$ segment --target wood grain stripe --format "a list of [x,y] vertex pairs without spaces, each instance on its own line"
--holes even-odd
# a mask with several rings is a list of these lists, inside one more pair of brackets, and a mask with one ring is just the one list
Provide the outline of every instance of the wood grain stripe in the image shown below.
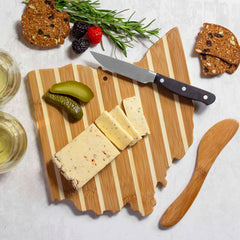
[[127,149],[127,151],[129,159],[130,167],[133,179],[134,186],[136,194],[138,207],[139,211],[142,215],[145,215],[144,210],[141,194],[140,188],[139,186],[138,179],[136,171],[135,162],[134,164],[134,159],[132,151],[132,149]]
[[[98,102],[102,104],[99,105],[100,109],[100,112],[103,112],[105,109],[109,111],[110,110],[114,107],[117,102],[113,101],[110,104],[108,100],[109,92],[114,96],[115,92],[113,83],[108,86],[107,82],[103,80],[106,76],[108,78],[104,73],[102,74],[98,74],[101,73],[97,70],[93,70],[95,74],[95,80],[98,81],[98,86],[100,87],[99,92],[101,92],[105,94],[100,94],[96,97],[98,97]],[[109,198],[109,191],[105,193],[105,198],[108,202],[109,207],[111,201],[111,205],[114,204],[120,209],[123,205],[123,201],[122,196],[118,175],[116,164],[116,160],[114,160],[109,164],[108,169],[109,167],[108,171],[104,171],[110,175],[108,177],[113,179],[109,180],[114,183],[114,186],[112,186],[112,191],[114,194],[111,200]],[[109,189],[110,185],[108,182],[108,187]],[[104,181],[104,178],[102,178],[102,181]],[[104,186],[106,183],[103,182]],[[108,82],[110,81],[109,79]],[[103,177],[103,172],[102,175]],[[115,203],[113,202],[116,201]]]
[[145,136],[144,139],[146,147],[147,154],[149,162],[150,172],[151,172],[152,180],[154,188],[156,187],[157,183],[157,179],[155,170],[154,165],[152,153],[149,140],[149,136]]
[[[186,135],[185,127],[184,126],[182,114],[180,104],[178,95],[175,95],[174,93],[174,97],[177,113],[178,119],[180,127],[181,134],[183,142],[185,152],[187,151],[188,147],[188,143]],[[163,43],[165,52],[168,65],[169,73],[169,77],[174,78],[175,78],[173,69],[171,57],[170,55],[168,43],[166,35],[161,39],[163,39]]]
[[[137,201],[139,201],[139,197],[136,194],[136,191],[134,182],[132,172],[126,171],[126,166],[128,165],[131,170],[131,165],[129,162],[129,158],[132,156],[129,156],[128,151],[124,150],[118,158],[117,156],[116,162],[116,166],[118,174],[120,172],[123,177],[119,180],[119,184],[120,184],[123,202],[124,203],[128,202],[128,198],[126,198],[126,195],[129,196],[129,190],[131,193],[131,195],[135,194],[136,196]],[[103,100],[104,109],[108,111],[112,110],[119,102],[118,101],[120,98],[119,94],[116,94],[115,91],[114,77],[113,75],[108,72],[103,72],[98,69],[98,78],[100,82],[101,92],[105,94],[102,94]],[[129,203],[134,207],[138,209],[139,204],[136,202],[137,203],[137,207],[135,207],[135,197],[134,200]],[[129,180],[127,186],[128,190],[127,188],[126,190],[125,183],[128,178]],[[131,181],[133,184],[133,188],[132,190]],[[109,97],[111,97],[111,101],[109,101]],[[126,159],[126,154],[124,153],[127,153],[127,157]],[[128,175],[130,172],[130,176]],[[123,173],[124,170],[124,175]],[[131,191],[133,190],[134,192]]]
[[[163,114],[160,98],[157,85],[156,84],[152,84],[157,107],[156,109],[157,109],[159,119],[162,132],[163,137],[163,141],[167,158],[169,168],[172,164],[172,155],[170,150],[168,138],[166,128],[164,119]],[[147,56],[148,66],[149,66],[149,70],[154,71],[155,71],[154,67],[153,66],[151,52],[149,51],[146,56]]]
[[[76,206],[77,207],[84,207],[84,203],[85,201],[85,206],[87,210],[93,209],[96,213],[100,214],[102,213],[98,199],[97,189],[94,177],[91,181],[80,190],[80,196],[78,191],[74,191],[72,190],[68,195],[69,198],[75,197],[78,200],[74,201]],[[61,79],[61,81],[75,80],[75,78],[72,65],[68,65],[62,68],[59,68],[59,72]],[[71,131],[72,138],[74,138],[80,134],[85,128],[83,120],[79,120],[81,121],[69,121],[69,124]],[[83,197],[82,201],[80,198]],[[82,190],[83,194],[81,194]],[[61,116],[58,117],[61,118]]]
[[[97,189],[98,196],[101,212],[104,212],[105,210],[105,206],[104,202],[103,197],[101,186],[99,178],[99,177],[98,173],[95,177],[95,181]],[[82,118],[83,120],[84,126],[86,129],[89,125],[88,118],[87,120],[87,115],[85,107],[86,106],[82,106],[83,114],[83,118]],[[78,72],[77,67],[76,65],[72,65],[74,76],[76,81],[80,82],[79,76]],[[82,196],[81,197],[82,199]]]
[[[180,128],[181,133],[184,147],[185,152],[185,154],[188,149],[188,144],[186,134],[185,127],[183,122],[183,118],[180,104],[179,96],[178,96],[174,94],[174,98],[176,106],[177,113],[179,122]],[[174,78],[174,74],[173,73],[172,78]]]
[[[164,145],[163,135],[157,110],[156,100],[154,96],[155,91],[152,87],[151,83],[147,84],[138,84],[139,93],[142,100],[143,109],[151,132],[148,136],[154,165],[155,173],[156,173],[157,181],[162,183],[165,186],[167,182],[165,176],[166,178],[166,169],[168,166],[166,151]],[[146,56],[139,62],[135,63],[136,65],[141,67],[148,68],[148,62]],[[160,160],[161,164],[158,164]]]
[[[127,151],[129,159],[130,166],[133,178],[135,191],[136,193],[137,201],[139,209],[139,210],[144,216],[144,210],[141,193],[140,189],[135,165],[132,150],[131,148],[128,148]],[[122,98],[121,99],[121,94],[119,86],[118,81],[116,81],[116,76],[118,75],[113,75],[113,80],[115,88],[118,104],[121,102]]]
[[[83,190],[81,187],[78,191],[79,198],[82,210],[82,211],[86,211],[87,210],[86,207],[83,191]],[[67,133],[69,133],[69,142],[71,141],[72,137],[71,131],[69,123],[69,121],[65,121],[65,124],[67,129]],[[79,81],[79,78],[77,72],[77,67],[73,65],[72,66],[73,70],[74,78],[76,81]]]
[[[148,156],[148,160],[151,173],[152,180],[153,184],[154,189],[157,183],[157,179],[155,170],[153,160],[151,148],[149,141],[149,140],[148,136],[146,136],[143,138],[145,143],[147,155]],[[134,83],[134,90],[137,97],[141,102],[140,92],[139,94],[139,92],[138,85],[136,81],[134,81],[135,85]]]
[[[46,104],[47,111],[50,122],[50,125],[56,153],[57,152],[64,147],[68,143],[67,139],[66,128],[65,130],[64,120],[60,110],[50,104]],[[53,69],[47,70],[48,69],[44,70],[39,71],[39,72],[41,79],[43,90],[44,92],[48,91],[51,86],[56,83],[56,81]],[[65,198],[73,200],[75,200],[74,196],[72,196],[73,188],[71,184],[60,174],[63,189],[65,197]]]
[[[82,195],[82,189],[78,190],[80,191],[75,191],[71,194],[71,199],[75,198],[75,201],[76,207],[80,208],[83,211],[87,210],[86,209],[85,203],[84,199]],[[72,136],[71,129],[70,127],[68,115],[67,116],[66,112],[62,111],[64,122],[64,123],[66,130],[67,138],[68,142],[72,141],[73,137]],[[60,83],[61,81],[60,72],[59,74],[59,69],[54,69],[54,72],[56,83]],[[80,207],[79,205],[80,202]],[[65,80],[64,78],[63,80]],[[78,194],[76,193],[78,192]]]
[[[116,187],[117,194],[118,198],[118,203],[119,201],[120,208],[122,208],[124,204],[123,205],[123,201],[121,189],[120,185],[119,180],[116,164],[116,161],[113,161],[112,163],[112,167],[114,178],[115,183]],[[113,74],[113,78],[114,86],[116,94],[118,104],[120,104],[122,99],[121,100],[121,95],[118,83],[117,76]]]
[[[96,86],[96,90],[98,98],[102,99],[101,100],[103,99],[101,90],[98,78],[97,70],[93,69],[92,70],[94,78],[95,86]],[[104,110],[104,106],[103,101],[100,101],[99,104],[100,110],[100,112],[101,114]]]
[[[127,151],[128,156],[130,165],[130,167],[133,179],[136,196],[139,210],[144,216],[144,208],[143,206],[141,194],[138,181],[136,172],[136,168],[134,162],[132,150],[131,148],[128,148]],[[121,94],[120,88],[119,86],[119,82],[116,74],[113,74],[113,80],[115,88],[118,104],[121,104],[122,99]],[[150,150],[149,156],[151,157],[151,152]],[[155,173],[154,169],[153,172]]]
[[122,99],[120,90],[118,81],[117,74],[113,74],[113,79],[114,87],[116,92],[116,96],[118,104],[121,105]]
[[[149,157],[148,154],[151,150],[149,142],[150,141],[146,142],[144,137],[143,140],[138,142],[132,150],[133,152],[135,166],[138,178],[138,181],[145,213],[146,215],[150,211],[152,211],[152,209],[155,204],[154,194],[155,192],[155,185],[153,185],[153,177],[151,173],[151,167],[148,161],[153,161],[152,157],[151,159],[152,153]],[[136,97],[140,100],[143,110],[145,116],[148,116],[147,112],[149,111],[149,107],[148,102],[154,100],[153,91],[148,85],[139,83],[133,80],[134,86],[134,90]],[[147,61],[145,58],[141,63],[136,65],[147,68]],[[148,136],[150,137],[154,128],[150,128],[151,134]],[[143,180],[142,175],[144,171],[145,178]],[[154,102],[152,101],[152,106],[154,106]],[[148,124],[149,124],[148,118],[147,120]]]
[[[99,174],[101,185],[106,187],[103,188],[104,195],[104,199],[106,207],[106,211],[113,208],[117,209],[115,210],[120,209],[121,199],[122,201],[121,196],[119,198],[119,192],[117,189],[118,185],[117,184],[117,176],[114,166],[115,168],[115,160],[114,160],[104,169],[107,169]],[[94,76],[94,79],[97,91],[97,97],[96,95],[99,105],[99,110],[101,114],[103,112],[105,108],[104,107],[103,99],[101,91],[101,87],[99,81],[99,77],[97,73],[97,71],[92,69],[92,72]],[[110,191],[113,195],[111,197],[109,193]]]
[[[170,163],[171,163],[173,158],[176,158],[180,156],[184,153],[184,149],[181,136],[176,109],[174,98],[172,93],[163,87],[155,85],[155,89],[158,90],[158,96],[161,103],[161,108],[167,135],[169,143],[169,146],[171,154],[171,158]],[[162,39],[156,43],[150,51],[151,53],[152,59],[157,59],[157,61],[153,61],[153,66],[155,71],[167,76],[169,75],[168,67]],[[168,160],[164,163],[167,169],[169,167]],[[161,48],[161,51],[157,50]]]
[[[44,120],[46,123],[46,125],[48,137],[51,153],[51,156],[53,156],[56,152],[53,139],[52,131],[50,126],[50,122],[48,114],[47,109],[46,103],[40,98],[43,110]],[[60,200],[62,200],[66,197],[64,195],[62,183],[59,171],[57,169],[54,164],[55,175],[56,175],[58,189],[60,197]],[[38,85],[39,95],[42,96],[44,95],[44,92],[40,74],[38,69],[35,72]]]
[[[174,46],[175,47],[170,47],[169,50],[172,62],[175,77],[179,80],[186,83],[191,84],[188,72],[184,51],[180,34],[178,28],[175,28],[171,30],[171,34],[167,34],[168,45],[170,46]],[[193,117],[194,109],[193,102],[189,99],[183,97],[179,97],[180,101],[182,114],[185,127],[188,143],[189,147],[192,144],[193,140],[193,120],[192,115]]]
[[[94,210],[97,214],[101,214],[103,212],[102,211],[99,200],[98,192],[96,184],[95,178],[92,178],[87,184],[83,186],[81,190],[83,194],[82,195],[80,191],[80,198],[83,198],[84,203],[85,201],[86,210]],[[66,72],[66,68],[65,66],[62,70],[68,75],[68,79],[72,79],[79,78],[79,80],[85,84],[86,84],[93,90],[94,94],[96,94],[95,85],[93,79],[91,75],[91,70],[82,66],[76,66],[77,70],[78,73],[74,75],[74,70],[72,64],[66,67],[69,67],[68,71]],[[81,133],[85,128],[83,119],[80,121],[75,122],[77,123],[70,123],[71,130],[73,137],[75,137]],[[91,113],[94,105],[98,104],[95,98],[93,98],[85,107],[87,114],[87,122],[92,122],[91,118]],[[96,114],[100,114],[99,113],[96,108],[95,110]],[[87,82],[83,80],[85,80],[86,78]],[[85,119],[85,123],[86,125],[86,121]]]
[[103,194],[100,181],[99,176],[99,174],[98,174],[94,177],[95,179],[97,190],[99,202],[100,203],[101,213],[102,213],[106,210],[104,201],[103,196]]
[[[121,178],[120,182],[121,186],[124,191],[124,197],[128,193],[127,199],[129,202],[134,210],[141,208],[141,214],[143,211],[145,215],[145,212],[142,198],[141,189],[139,183],[138,176],[141,180],[141,176],[136,175],[137,170],[136,169],[136,163],[141,161],[138,156],[139,154],[137,156],[136,153],[137,152],[135,149],[135,158],[133,155],[133,151],[136,147],[139,144],[143,144],[144,146],[141,150],[140,152],[146,152],[145,148],[144,140],[140,140],[143,143],[138,143],[131,148],[132,149],[127,149],[127,153],[125,150],[124,153],[127,157],[127,162],[125,157],[123,156],[123,160],[122,158],[121,163],[125,161],[125,164],[128,164],[129,166],[130,171],[126,177],[125,176],[126,179]],[[121,99],[123,99],[129,97],[136,95],[135,94],[134,86],[132,80],[130,80],[121,76],[117,76],[118,81],[118,85],[121,95]],[[124,185],[128,186],[129,191],[127,191],[124,188]],[[141,154],[140,158],[142,158],[146,157],[145,154]],[[122,171],[120,167],[119,170],[121,174],[118,176],[122,176]],[[130,202],[128,199],[129,199],[129,194],[131,194],[131,198]],[[134,184],[131,187],[130,182]],[[129,183],[124,183],[128,180]],[[124,154],[122,152],[121,155],[123,155]],[[147,171],[146,174],[148,173]]]
[[35,71],[31,71],[28,75],[29,81],[32,97],[33,103],[35,107],[35,118],[39,120],[36,122],[37,128],[38,128],[41,142],[45,144],[43,146],[42,144],[42,149],[44,157],[44,160],[47,172],[49,185],[50,187],[52,201],[61,199],[60,198],[60,196],[59,191],[57,185],[57,180],[53,163],[51,160],[51,151],[50,146],[46,125],[44,119],[43,107],[41,103],[41,97],[39,93],[39,89],[36,77],[36,75]]

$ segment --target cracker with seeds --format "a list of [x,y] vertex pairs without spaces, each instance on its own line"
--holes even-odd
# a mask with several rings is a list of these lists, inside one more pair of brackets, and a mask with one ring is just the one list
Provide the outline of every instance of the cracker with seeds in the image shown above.
[[30,0],[26,7],[26,8],[25,12],[32,15],[33,14],[47,15],[55,12],[56,10],[56,8],[54,0]]
[[238,65],[240,62],[240,48],[237,39],[233,33],[229,30],[226,28],[219,25],[214,24],[204,23],[203,27],[199,34],[198,33],[198,38],[195,47],[195,52],[214,56],[219,58],[230,64],[233,64]]
[[222,74],[225,72],[232,74],[234,72],[235,72],[238,66],[239,65],[230,64],[224,61],[219,58],[210,55],[204,54],[199,54],[200,59],[202,68],[202,73],[205,75],[215,75]]
[[202,73],[205,75],[216,75],[224,73],[228,68],[228,66],[229,64],[225,62],[218,58],[214,57],[210,55],[202,54],[199,55],[200,57],[202,69]]
[[26,8],[25,12],[22,16],[21,22],[23,35],[28,39],[30,43],[37,46],[46,47],[51,47],[59,45],[64,43],[65,38],[69,35],[70,31],[70,20],[69,15],[65,12],[58,12],[55,6],[54,0],[30,0]]
[[234,73],[237,69],[239,65],[238,63],[238,65],[234,64],[228,64],[228,69],[225,71],[230,74]]

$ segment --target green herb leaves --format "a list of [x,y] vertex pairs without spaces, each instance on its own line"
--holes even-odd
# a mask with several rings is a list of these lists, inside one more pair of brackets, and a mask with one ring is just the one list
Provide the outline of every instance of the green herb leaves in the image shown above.
[[[106,35],[114,42],[115,46],[122,50],[125,56],[127,56],[127,47],[132,47],[132,42],[142,38],[150,39],[151,36],[155,36],[158,37],[159,30],[158,28],[152,29],[148,29],[154,20],[147,24],[142,23],[147,19],[144,18],[139,21],[132,20],[134,14],[133,12],[127,20],[119,15],[129,9],[126,9],[121,11],[101,9],[100,4],[98,0],[94,1],[88,0],[55,0],[56,8],[60,11],[64,11],[68,13],[72,22],[81,21],[88,23],[89,25],[101,27],[104,34]],[[29,2],[25,0],[24,3]]]

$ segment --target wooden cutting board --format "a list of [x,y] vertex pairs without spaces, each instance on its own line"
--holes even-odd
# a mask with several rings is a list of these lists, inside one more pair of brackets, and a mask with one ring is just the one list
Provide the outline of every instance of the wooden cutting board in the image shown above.
[[[192,101],[174,95],[162,88],[152,84],[144,85],[104,71],[100,68],[96,70],[86,66],[72,65],[72,64],[61,68],[38,70],[33,71],[28,74],[38,130],[39,130],[52,199],[51,201],[67,199],[73,201],[77,208],[81,211],[93,210],[96,214],[101,214],[105,211],[117,212],[125,205],[129,203],[133,209],[145,216],[151,213],[156,202],[154,196],[156,186],[159,182],[165,187],[167,183],[166,178],[167,170],[171,165],[173,159],[181,159],[193,141],[193,113],[194,109]],[[125,150],[110,164],[105,168],[79,191],[73,190],[72,186],[61,175],[54,166],[51,160],[51,156],[58,151],[85,129],[89,125],[105,110],[110,111],[125,98],[135,95],[140,99],[148,123],[150,128],[151,134],[140,141],[133,147]],[[177,79],[186,83],[190,83],[180,35],[178,29],[174,28],[152,46],[143,59],[135,64]],[[45,103],[42,99],[43,95],[54,83],[73,79],[82,82],[90,87],[96,96],[83,108],[84,115],[83,119],[75,123],[71,123],[63,112]]]

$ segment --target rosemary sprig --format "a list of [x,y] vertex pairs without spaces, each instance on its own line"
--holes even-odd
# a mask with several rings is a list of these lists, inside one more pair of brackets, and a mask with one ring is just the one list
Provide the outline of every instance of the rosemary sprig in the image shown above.
[[[55,0],[57,10],[66,12],[69,14],[71,22],[82,21],[92,25],[101,27],[104,34],[108,36],[114,43],[116,47],[120,48],[123,52],[126,57],[127,55],[127,48],[133,46],[131,41],[137,41],[141,38],[145,38],[151,41],[150,37],[154,36],[158,37],[159,28],[149,29],[150,25],[155,21],[155,19],[148,23],[149,24],[144,25],[145,18],[139,21],[132,20],[135,13],[134,11],[127,20],[119,15],[129,9],[125,9],[121,11],[101,9],[100,6],[99,0],[94,1],[88,0]],[[23,3],[28,3],[29,0],[24,0]]]

